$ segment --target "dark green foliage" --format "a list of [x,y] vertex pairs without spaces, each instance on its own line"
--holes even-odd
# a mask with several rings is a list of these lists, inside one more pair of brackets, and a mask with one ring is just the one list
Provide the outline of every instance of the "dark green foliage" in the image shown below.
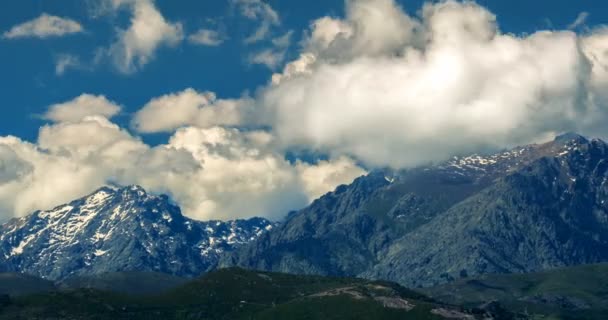
[[69,278],[59,283],[59,287],[63,289],[75,289],[86,288],[130,294],[157,294],[174,288],[185,283],[189,279],[174,276],[167,274],[151,272],[119,272],[115,273],[109,273],[87,276],[80,276]]
[[52,282],[32,276],[23,274],[13,273],[0,273],[0,295],[10,295],[12,296],[21,295],[39,292],[51,291],[55,289],[55,284]]
[[[59,291],[18,297],[0,311],[0,319],[219,319],[440,319],[433,310],[450,310],[461,313],[459,308],[437,303],[421,294],[401,287],[393,283],[343,278],[330,278],[315,276],[301,276],[234,269],[224,269],[209,274],[163,294],[152,296],[137,296],[86,289]],[[471,314],[465,311],[462,315]]]
[[9,295],[5,294],[0,294],[0,309],[4,307],[6,307],[10,305],[11,303],[11,299]]
[[423,305],[409,312],[404,312],[398,309],[385,308],[381,305],[372,301],[359,301],[347,296],[336,296],[334,297],[302,299],[290,302],[271,309],[265,310],[257,315],[257,319],[277,320],[284,319],[297,320],[320,319],[336,320],[379,319],[403,320],[445,319],[436,315],[430,314],[431,306]]
[[[608,265],[590,265],[524,275],[488,275],[481,278],[462,279],[446,285],[415,292],[392,282],[347,278],[295,275],[244,270],[236,268],[218,270],[168,291],[154,295],[128,295],[121,293],[89,289],[63,290],[10,298],[0,295],[0,319],[256,319],[445,319],[438,316],[437,311],[460,312],[461,316],[473,316],[477,319],[512,320],[535,319],[606,319],[608,312]],[[113,282],[135,283],[141,281],[172,282],[173,278],[151,274],[122,273],[105,279],[104,284],[124,291],[124,287]]]
[[498,301],[512,311],[536,313],[563,319],[608,319],[608,264],[591,265],[572,267],[537,273],[504,275],[486,275],[476,279],[463,279],[450,284],[422,290],[426,294],[444,302],[472,306],[477,306],[492,301]]

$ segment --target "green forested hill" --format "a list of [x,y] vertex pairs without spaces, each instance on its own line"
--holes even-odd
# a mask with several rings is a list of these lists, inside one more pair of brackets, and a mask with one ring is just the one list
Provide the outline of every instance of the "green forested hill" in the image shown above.
[[134,296],[91,289],[64,290],[25,296],[12,297],[9,303],[0,309],[0,319],[211,319],[443,319],[447,316],[463,319],[474,319],[471,313],[459,308],[438,303],[421,294],[392,283],[342,278],[332,278],[312,276],[300,276],[233,269],[225,269],[210,273],[166,293],[152,296]]

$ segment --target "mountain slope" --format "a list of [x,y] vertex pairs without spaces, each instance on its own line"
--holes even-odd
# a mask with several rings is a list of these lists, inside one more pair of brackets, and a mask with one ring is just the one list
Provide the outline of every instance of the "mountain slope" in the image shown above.
[[289,216],[277,231],[264,234],[260,238],[233,255],[225,258],[222,264],[226,266],[235,264],[248,268],[293,273],[331,275],[355,275],[371,267],[375,262],[376,253],[385,245],[384,239],[393,239],[396,234],[384,221],[374,218],[359,210],[366,204],[376,191],[389,184],[384,175],[379,173],[356,179],[349,187],[343,186],[313,202],[311,206]]
[[214,267],[221,254],[255,238],[273,226],[270,222],[260,218],[224,222],[216,221],[200,222],[184,217],[177,206],[170,203],[168,197],[149,195],[138,185],[122,188],[104,187],[88,196],[48,211],[38,211],[26,217],[12,220],[0,227],[0,271],[7,271],[27,273],[55,280],[77,275],[87,275],[121,271],[153,271],[182,276],[196,276]]
[[544,144],[526,146],[486,156],[475,155],[455,158],[445,163],[396,172],[378,171],[358,179],[351,185],[341,187],[287,218],[283,224],[238,251],[229,259],[223,259],[223,265],[237,265],[274,271],[333,275],[354,275],[396,281],[407,286],[430,286],[462,277],[485,273],[531,272],[556,267],[608,261],[608,207],[607,203],[608,147],[602,140],[588,140],[578,135],[568,134]]
[[566,146],[571,152],[556,156],[543,157],[498,180],[489,187],[449,209],[431,222],[395,242],[380,263],[365,275],[374,278],[387,278],[413,286],[428,286],[465,275],[474,275],[488,273],[519,273],[539,271],[551,268],[608,261],[608,207],[605,202],[608,195],[608,148],[605,143],[597,140],[575,142]]

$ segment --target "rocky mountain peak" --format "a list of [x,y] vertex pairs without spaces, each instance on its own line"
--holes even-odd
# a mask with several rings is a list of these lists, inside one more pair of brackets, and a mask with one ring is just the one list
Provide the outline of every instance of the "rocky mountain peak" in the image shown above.
[[555,137],[554,142],[559,143],[565,143],[574,141],[575,142],[580,143],[584,143],[588,142],[587,138],[577,133],[571,132],[566,132]]
[[139,186],[114,187],[107,185],[84,197],[50,210],[36,212],[28,216],[10,221],[0,227],[0,271],[12,271],[25,272],[55,280],[69,276],[119,271],[157,271],[183,276],[197,276],[215,265],[220,255],[256,238],[273,227],[273,223],[261,218],[249,220],[221,221],[196,221],[183,216],[179,208],[171,203],[168,197],[152,195]]

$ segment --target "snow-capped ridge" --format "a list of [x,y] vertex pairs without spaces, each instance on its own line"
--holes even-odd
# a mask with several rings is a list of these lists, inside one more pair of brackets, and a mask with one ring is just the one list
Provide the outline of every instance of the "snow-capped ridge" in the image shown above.
[[597,139],[589,140],[580,134],[572,133],[565,133],[546,143],[515,147],[511,149],[489,154],[474,154],[467,156],[456,156],[449,160],[437,166],[438,170],[450,171],[456,174],[478,178],[482,177],[496,177],[511,173],[543,157],[558,158],[562,158],[580,150],[582,148],[588,148],[590,144],[606,145],[604,141]]
[[[104,186],[86,196],[49,210],[35,212],[26,217],[12,220],[0,227],[0,266],[5,266],[6,271],[26,272],[50,279],[60,279],[73,275],[81,275],[119,271],[157,271],[184,276],[197,276],[211,268],[217,263],[221,255],[255,239],[271,228],[272,223],[262,218],[230,221],[196,221],[183,216],[179,208],[170,202],[168,196],[148,194],[141,186],[132,185],[123,187]],[[165,257],[174,257],[170,264]]]

